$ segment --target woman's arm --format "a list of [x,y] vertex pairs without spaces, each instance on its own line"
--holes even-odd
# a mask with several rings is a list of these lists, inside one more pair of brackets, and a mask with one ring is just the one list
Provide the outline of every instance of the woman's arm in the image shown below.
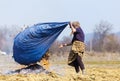
[[64,44],[59,45],[59,48],[62,48],[63,47],[72,45],[72,43],[68,43],[67,45],[66,43]]
[[76,32],[76,28],[73,26],[71,22],[70,21],[69,25],[72,31],[72,33]]

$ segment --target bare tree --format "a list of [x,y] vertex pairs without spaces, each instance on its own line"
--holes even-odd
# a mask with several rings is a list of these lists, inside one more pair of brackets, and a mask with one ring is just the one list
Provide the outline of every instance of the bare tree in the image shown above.
[[56,40],[49,49],[49,51],[53,54],[58,54],[60,52],[59,47],[59,45],[61,41],[57,40]]
[[[63,45],[64,43],[68,43],[67,44],[71,42],[72,38],[69,36],[64,36],[62,41]],[[71,47],[72,46],[67,46],[63,48],[62,49],[63,55],[65,52],[69,52]]]
[[8,53],[12,52],[13,40],[16,35],[17,35],[18,31],[20,31],[20,27],[19,27],[15,25],[9,26],[3,25],[5,26],[0,26],[0,50],[4,51]]
[[111,52],[119,52],[120,51],[119,47],[120,49],[120,45],[118,37],[119,39],[119,37],[114,34],[111,34],[109,35],[105,38],[104,45],[105,50]]
[[56,40],[52,45],[50,48],[50,52],[53,54],[57,54],[58,56],[61,55],[61,56],[65,54],[66,51],[67,53],[70,49],[69,45],[68,47],[60,48],[59,47],[60,44],[69,43],[71,42],[71,38],[66,36],[62,38],[64,39],[62,40]]
[[8,30],[6,24],[5,26],[1,26],[0,29],[0,50],[5,51],[4,49],[6,44],[7,34],[8,36]]
[[95,29],[94,30],[93,42],[92,40],[93,44],[92,42],[93,46],[93,49],[96,51],[104,51],[104,45],[103,47],[105,37],[109,34],[112,28],[112,24],[109,23],[105,21],[101,21],[98,25],[97,24]]

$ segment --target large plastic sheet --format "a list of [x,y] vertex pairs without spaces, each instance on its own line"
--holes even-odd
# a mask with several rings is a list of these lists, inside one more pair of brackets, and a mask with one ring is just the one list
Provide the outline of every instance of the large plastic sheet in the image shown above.
[[13,56],[14,60],[20,64],[27,65],[38,62],[50,47],[55,40],[60,34],[68,24],[70,22],[50,22],[48,23],[40,23],[27,28],[28,29],[26,29],[18,34],[15,38],[14,40],[13,51]]

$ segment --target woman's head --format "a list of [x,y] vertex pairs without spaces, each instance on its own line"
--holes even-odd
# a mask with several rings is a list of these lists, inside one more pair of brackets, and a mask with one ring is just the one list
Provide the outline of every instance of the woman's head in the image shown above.
[[74,21],[73,23],[72,21],[72,25],[75,29],[76,28],[80,27],[80,23],[78,21]]

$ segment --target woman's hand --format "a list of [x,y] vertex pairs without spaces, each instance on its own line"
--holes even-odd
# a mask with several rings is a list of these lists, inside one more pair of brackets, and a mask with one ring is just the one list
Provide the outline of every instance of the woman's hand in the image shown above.
[[61,48],[65,46],[67,46],[67,44],[62,44],[58,46],[60,47],[58,48]]
[[62,43],[60,46],[59,44],[59,48],[62,48],[63,47]]
[[73,25],[71,21],[69,24],[69,25],[72,31],[71,33],[74,34],[72,33],[76,32],[76,29]]

